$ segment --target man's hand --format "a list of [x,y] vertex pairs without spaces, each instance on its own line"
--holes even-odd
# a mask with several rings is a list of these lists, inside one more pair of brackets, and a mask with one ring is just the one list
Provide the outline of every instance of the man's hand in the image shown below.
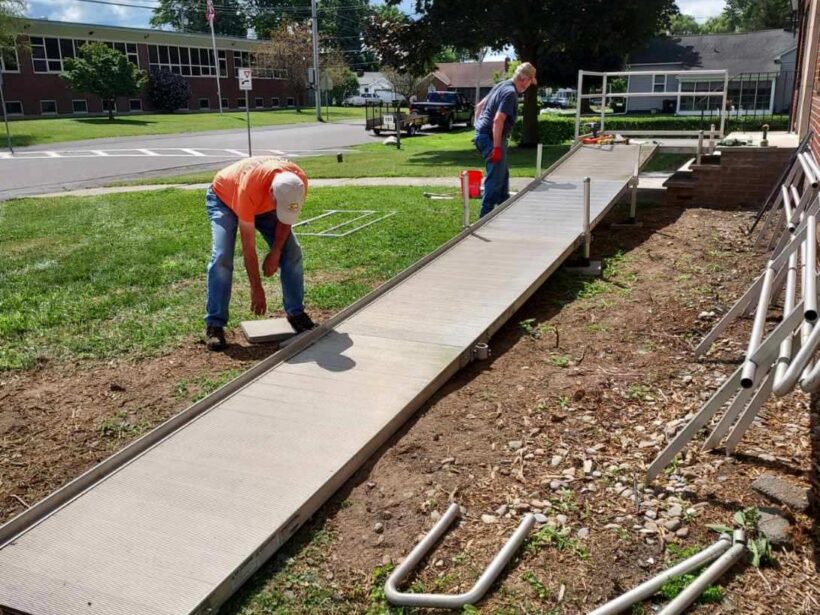
[[492,164],[499,163],[502,158],[502,147],[494,147],[491,154],[487,161]]
[[254,314],[259,315],[264,315],[267,309],[265,292],[263,288],[260,284],[258,287],[251,287],[251,308]]
[[263,262],[262,270],[264,276],[269,277],[273,276],[278,271],[281,255],[281,251],[271,250],[265,258]]

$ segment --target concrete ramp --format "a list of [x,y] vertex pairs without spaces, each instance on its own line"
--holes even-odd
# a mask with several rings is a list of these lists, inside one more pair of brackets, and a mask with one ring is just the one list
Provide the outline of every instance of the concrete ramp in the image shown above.
[[[620,146],[576,148],[501,209],[310,334],[302,338],[0,528],[0,606],[32,615],[143,615],[213,613],[243,583],[456,371],[469,362],[473,345],[494,333],[582,241],[582,176],[592,175],[592,225],[597,224],[621,195],[633,173],[638,146]],[[655,149],[644,147],[641,153],[645,161]]]

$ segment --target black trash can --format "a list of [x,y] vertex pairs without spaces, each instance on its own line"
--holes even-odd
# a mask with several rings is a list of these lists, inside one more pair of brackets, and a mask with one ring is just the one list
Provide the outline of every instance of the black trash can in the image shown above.
[[662,109],[663,113],[675,113],[676,109],[676,99],[664,99],[662,103]]

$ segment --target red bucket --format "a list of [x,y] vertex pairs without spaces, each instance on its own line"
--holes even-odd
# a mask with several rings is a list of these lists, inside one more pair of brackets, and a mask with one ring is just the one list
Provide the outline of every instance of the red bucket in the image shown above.
[[481,170],[466,170],[460,172],[460,176],[462,189],[462,198],[463,196],[463,179],[465,175],[467,176],[468,186],[468,192],[469,198],[479,198],[481,195],[481,184],[483,175]]

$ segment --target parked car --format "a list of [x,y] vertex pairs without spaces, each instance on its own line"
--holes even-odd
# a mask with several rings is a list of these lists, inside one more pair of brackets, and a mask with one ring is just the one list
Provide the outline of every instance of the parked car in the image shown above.
[[450,131],[455,123],[463,123],[472,127],[473,121],[473,106],[460,92],[440,91],[428,92],[427,101],[410,103],[410,111],[422,115],[427,115],[429,124],[440,126]]
[[380,104],[383,99],[374,93],[364,93],[350,96],[342,101],[343,106],[362,106]]
[[541,98],[541,106],[554,108],[565,109],[574,106],[575,98],[575,91],[570,89],[559,89],[558,91],[545,96]]

